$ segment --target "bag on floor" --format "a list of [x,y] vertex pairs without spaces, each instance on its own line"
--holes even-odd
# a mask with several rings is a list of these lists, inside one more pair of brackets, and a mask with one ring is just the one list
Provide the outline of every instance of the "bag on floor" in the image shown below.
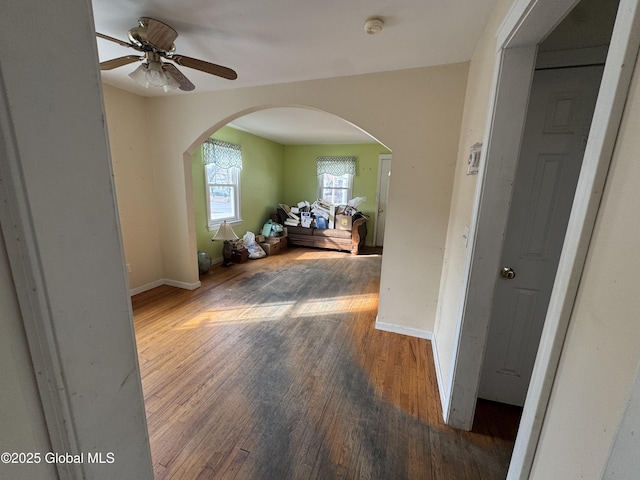
[[266,252],[262,248],[255,240],[255,235],[251,232],[247,232],[243,237],[243,242],[245,247],[248,251],[248,255],[250,259],[256,259],[261,258],[266,256]]

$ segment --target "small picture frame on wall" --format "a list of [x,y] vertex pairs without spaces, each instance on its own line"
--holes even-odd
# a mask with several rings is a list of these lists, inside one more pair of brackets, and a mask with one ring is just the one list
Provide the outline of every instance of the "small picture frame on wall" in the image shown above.
[[467,175],[476,175],[478,172],[481,154],[482,148],[482,143],[477,141],[470,149],[470,153],[468,161]]

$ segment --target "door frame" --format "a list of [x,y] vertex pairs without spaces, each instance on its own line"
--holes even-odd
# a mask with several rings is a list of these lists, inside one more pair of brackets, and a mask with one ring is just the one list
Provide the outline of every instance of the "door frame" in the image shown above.
[[[471,223],[470,235],[460,302],[448,398],[444,399],[443,412],[446,424],[469,431],[472,426],[494,290],[497,279],[507,218],[538,45],[579,1],[575,0],[516,0],[497,34],[497,49],[487,123],[483,143],[486,147],[483,152]],[[528,477],[538,441],[584,264],[603,188],[614,147],[640,44],[639,0],[621,0],[608,55],[571,214],[538,353],[509,470],[509,479],[524,479]]]
[[[380,196],[381,182],[382,162],[388,160],[390,163],[392,159],[392,154],[378,154],[378,176],[377,183],[376,204],[375,221],[375,225],[373,239],[373,245],[377,247],[378,241],[378,220],[380,204]],[[388,189],[387,191],[387,202],[388,200]]]

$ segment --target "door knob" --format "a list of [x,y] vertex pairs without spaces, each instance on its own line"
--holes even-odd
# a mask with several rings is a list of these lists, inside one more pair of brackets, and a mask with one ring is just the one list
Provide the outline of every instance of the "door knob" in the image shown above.
[[500,272],[501,276],[507,279],[513,279],[516,275],[514,270],[510,267],[503,267]]

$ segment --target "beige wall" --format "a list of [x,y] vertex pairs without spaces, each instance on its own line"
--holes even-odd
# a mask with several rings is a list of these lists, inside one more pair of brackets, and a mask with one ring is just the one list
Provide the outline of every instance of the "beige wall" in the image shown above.
[[[190,176],[186,174],[185,152],[189,153],[207,136],[234,117],[269,106],[306,106],[323,110],[341,117],[361,127],[393,150],[393,174],[391,179],[379,315],[380,321],[428,332],[433,331],[458,142],[468,65],[464,63],[445,66],[243,89],[189,95],[151,98],[146,100],[146,127],[155,140],[149,143],[149,157],[153,165],[158,218],[163,277],[192,286],[199,280],[195,261],[196,243],[193,233]],[[128,257],[134,269],[139,261]]]
[[637,221],[640,196],[637,181],[640,177],[640,165],[638,158],[640,139],[637,133],[640,128],[640,68],[636,65],[633,84],[615,150],[577,298],[544,423],[532,474],[532,479],[567,478],[600,479],[614,435],[624,412],[640,357],[640,298],[637,293],[640,282],[639,260],[640,226]]
[[470,226],[478,175],[467,175],[467,163],[471,146],[477,142],[482,142],[484,133],[491,89],[496,50],[496,32],[512,2],[511,0],[501,0],[496,5],[482,36],[477,43],[470,65],[456,167],[444,258],[441,278],[436,322],[433,342],[437,349],[439,373],[443,381],[441,388],[449,385],[459,305],[467,252],[465,237],[465,227]]
[[158,217],[160,213],[156,208],[153,164],[150,157],[148,145],[155,138],[146,127],[146,99],[104,84],[104,96],[110,146],[125,255],[125,260],[129,266],[129,287],[134,290],[163,279],[161,252],[161,238],[159,234]]

